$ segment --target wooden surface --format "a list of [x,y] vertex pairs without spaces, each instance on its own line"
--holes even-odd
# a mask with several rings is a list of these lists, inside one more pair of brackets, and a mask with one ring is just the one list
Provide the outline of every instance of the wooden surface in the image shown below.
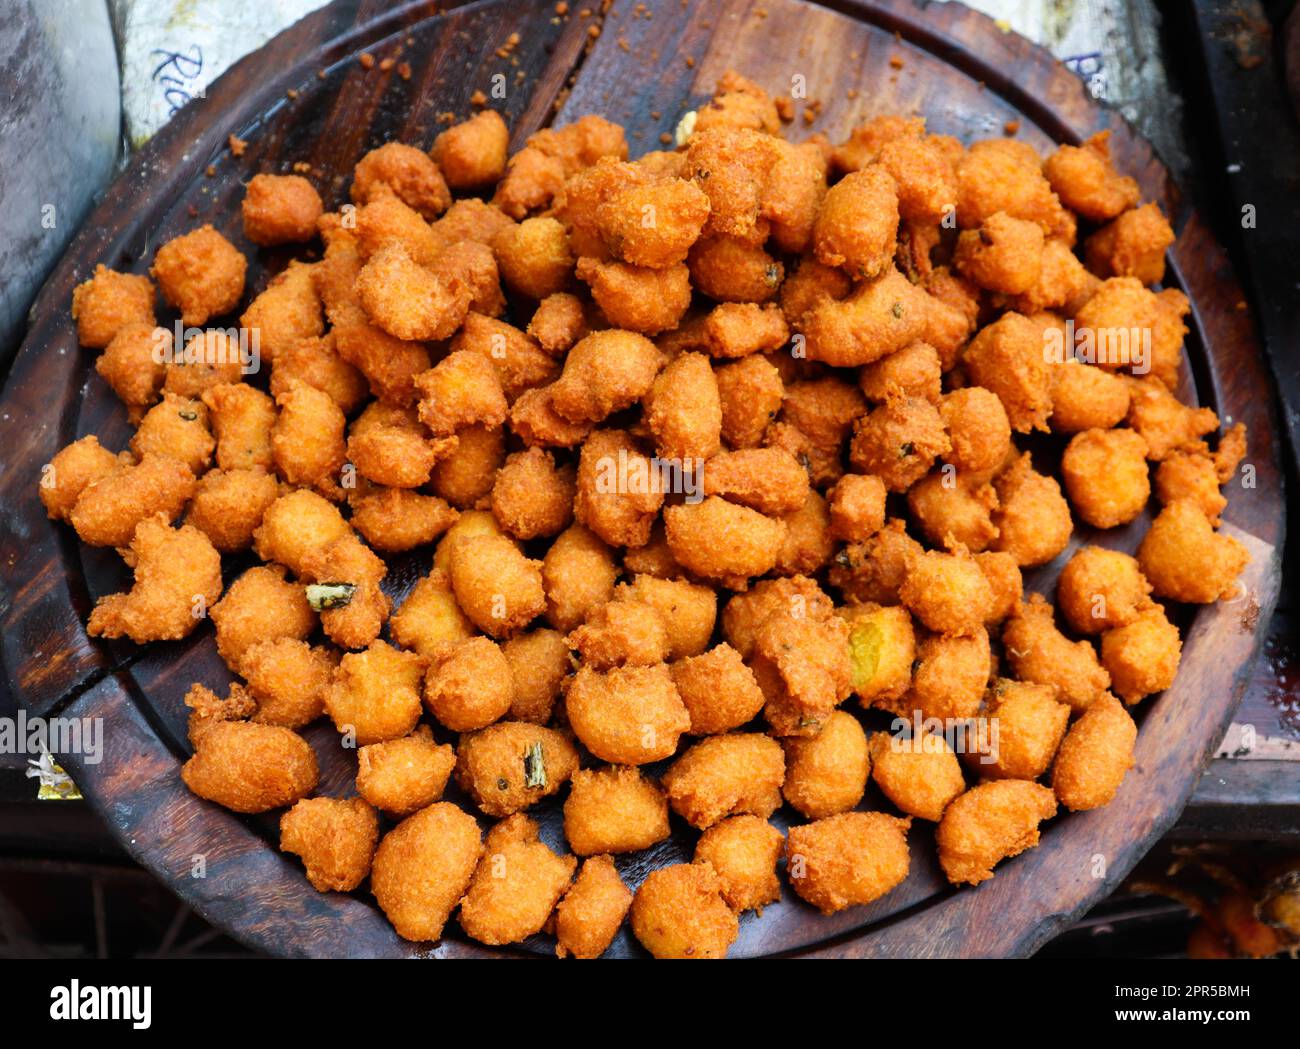
[[[450,928],[440,945],[409,945],[397,939],[365,893],[320,895],[309,888],[296,861],[275,852],[274,817],[241,819],[188,795],[175,773],[186,753],[181,697],[192,680],[220,688],[228,679],[206,625],[185,643],[141,647],[88,640],[83,625],[96,596],[122,588],[128,574],[113,552],[81,548],[70,531],[47,522],[35,495],[40,466],[67,442],[92,431],[109,447],[121,447],[129,434],[122,411],[77,345],[67,311],[71,290],[98,262],[140,270],[160,242],[208,220],[250,252],[249,296],[259,291],[285,258],[250,249],[237,230],[241,180],[303,160],[313,165],[328,206],[344,199],[347,172],[364,151],[389,138],[427,145],[444,110],[467,115],[469,95],[503,71],[510,86],[503,108],[517,144],[536,127],[594,111],[628,124],[633,154],[651,149],[731,66],[781,93],[802,73],[823,114],[811,127],[796,118],[792,138],[820,129],[841,138],[853,124],[878,112],[921,112],[934,130],[970,139],[1000,134],[1006,121],[1019,120],[1019,137],[1043,151],[1110,126],[1116,159],[1171,216],[1179,233],[1169,275],[1194,301],[1183,392],[1250,426],[1257,487],[1233,490],[1225,527],[1252,549],[1245,601],[1187,614],[1183,669],[1175,688],[1142,707],[1136,766],[1112,806],[1058,819],[1045,829],[1043,846],[1002,866],[995,879],[975,891],[950,889],[938,873],[928,826],[912,832],[913,869],[907,882],[877,904],[822,918],[787,894],[759,919],[745,914],[732,954],[921,955],[1024,954],[1111,888],[1176,816],[1232,714],[1276,594],[1283,523],[1274,421],[1250,320],[1222,253],[1180,202],[1158,157],[1116,117],[1087,100],[1076,78],[1039,49],[955,4],[921,6],[902,0],[817,6],[793,0],[654,4],[650,19],[621,3],[602,19],[553,18],[551,3],[387,6],[342,0],[309,17],[237,65],[157,136],[111,189],[43,291],[0,410],[0,444],[11,467],[0,479],[1,652],[16,692],[33,711],[105,718],[105,759],[94,767],[70,757],[65,762],[131,853],[211,921],[264,951],[292,955],[459,955],[487,953]],[[322,761],[322,793],[341,794],[350,789],[354,760],[325,723],[306,732]],[[695,836],[675,820],[672,840],[619,863],[633,886],[650,866],[689,857]],[[428,565],[427,550],[394,560],[388,583],[398,597]],[[535,808],[547,841],[562,842],[557,802]],[[362,51],[411,64],[410,78],[356,61]],[[1144,521],[1101,537],[1106,544],[1133,549]],[[1027,580],[1047,593],[1068,553]],[[513,31],[521,35],[512,61],[493,54]],[[240,160],[224,149],[231,132],[250,142]],[[612,953],[641,953],[625,929]],[[1048,463],[1055,449],[1046,441],[1034,451]],[[601,33],[588,53],[589,28],[598,23]],[[246,566],[228,558],[228,580]],[[517,951],[550,951],[542,939]],[[207,876],[191,876],[201,855]]]

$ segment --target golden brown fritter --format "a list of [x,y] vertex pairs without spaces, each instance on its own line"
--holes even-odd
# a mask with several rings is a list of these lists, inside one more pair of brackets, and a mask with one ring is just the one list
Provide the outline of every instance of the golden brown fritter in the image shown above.
[[280,851],[296,854],[303,860],[308,880],[317,891],[349,892],[357,888],[370,872],[371,862],[379,837],[378,816],[370,805],[361,798],[341,799],[323,797],[299,800],[280,820]]
[[668,800],[656,782],[643,776],[636,767],[610,766],[600,769],[574,771],[570,793],[564,804],[565,836],[572,851],[580,856],[608,853],[616,854],[639,851],[669,838]]
[[456,780],[486,815],[501,817],[523,810],[545,797],[556,794],[578,768],[578,754],[569,737],[553,729],[524,722],[502,721],[483,729],[462,735],[457,751]]
[[652,870],[635,893],[630,912],[631,927],[638,941],[656,958],[700,959],[723,958],[738,934],[738,920],[722,895],[722,880],[707,862],[677,864]]
[[559,900],[570,886],[577,863],[573,856],[559,856],[539,840],[537,824],[523,813],[515,813],[494,826],[485,837],[483,853],[461,904],[459,920],[463,930],[472,938],[486,944],[495,945],[518,942],[540,931],[546,923]]
[[357,791],[366,801],[393,817],[402,818],[439,800],[450,778],[456,763],[456,754],[453,746],[437,744],[428,725],[422,725],[409,735],[360,747],[358,751]]
[[1029,781],[1012,779],[984,783],[970,789],[949,804],[936,832],[940,863],[951,883],[976,885],[993,876],[992,869],[999,862],[1036,846],[1039,840],[1039,823],[1057,813],[1056,799],[1048,788]]
[[791,828],[785,843],[786,872],[794,891],[824,914],[830,914],[850,906],[867,904],[888,893],[906,878],[910,866],[906,836],[911,823],[910,818],[900,819],[877,812],[847,812]]
[[609,947],[622,924],[632,903],[633,895],[620,878],[612,860],[607,856],[592,856],[584,861],[576,879],[556,908],[557,957],[598,958]]
[[111,638],[128,637],[137,644],[158,640],[178,640],[189,635],[218,601],[222,592],[220,556],[205,534],[190,525],[172,528],[164,514],[140,522],[123,557],[134,572],[134,584],[129,591],[100,598],[91,614],[87,628],[89,635]]
[[438,940],[450,915],[466,891],[484,848],[476,820],[454,805],[440,801],[411,815],[384,836],[375,854],[371,874],[371,889],[380,908],[404,940]]

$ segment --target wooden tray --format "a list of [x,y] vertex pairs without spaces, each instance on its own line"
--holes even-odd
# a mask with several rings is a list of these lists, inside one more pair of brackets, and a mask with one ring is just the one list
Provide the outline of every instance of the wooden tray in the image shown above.
[[[1283,511],[1271,394],[1250,320],[1225,257],[1196,216],[1185,212],[1161,162],[1119,117],[1088,100],[1078,80],[1042,50],[956,4],[922,6],[903,0],[811,4],[797,0],[665,2],[638,16],[625,0],[606,16],[556,18],[552,1],[401,5],[335,0],[237,64],[156,136],[110,189],[43,290],[0,406],[0,567],[4,662],[17,694],[34,713],[105,718],[105,755],[95,766],[72,754],[62,761],[132,855],[213,923],[261,951],[290,956],[462,956],[493,953],[463,939],[453,923],[438,945],[401,942],[365,893],[321,895],[310,889],[296,860],[275,851],[275,817],[243,819],[189,795],[177,776],[185,754],[183,693],[193,680],[221,689],[230,677],[216,656],[207,624],[186,642],[145,646],[91,641],[83,628],[95,598],[128,582],[114,552],[82,548],[70,529],[49,523],[36,497],[40,467],[68,442],[90,432],[115,449],[129,438],[124,412],[93,370],[93,353],[78,348],[68,310],[72,288],[99,263],[142,271],[160,242],[209,220],[250,253],[250,296],[286,261],[279,252],[257,252],[242,240],[237,209],[247,177],[306,161],[330,205],[345,199],[347,174],[363,152],[390,138],[427,145],[444,110],[467,115],[470,96],[504,73],[503,109],[517,145],[537,127],[596,111],[628,125],[634,155],[654,147],[730,66],[783,93],[800,73],[823,112],[811,128],[797,118],[791,136],[822,129],[837,137],[876,112],[920,112],[933,130],[969,139],[1001,134],[1007,121],[1019,121],[1018,136],[1043,151],[1108,126],[1117,160],[1176,221],[1169,275],[1193,300],[1184,394],[1249,424],[1257,487],[1233,490],[1225,527],[1252,550],[1244,600],[1187,614],[1182,668],[1175,688],[1141,707],[1136,763],[1116,801],[1102,810],[1055,819],[1038,848],[1006,864],[979,890],[954,890],[940,877],[927,824],[912,831],[913,874],[877,904],[822,918],[789,894],[758,918],[745,914],[732,956],[784,953],[830,956],[1025,955],[1114,886],[1179,812],[1237,703],[1277,590]],[[307,732],[322,762],[322,793],[344,793],[351,787],[354,759],[326,723]],[[649,866],[690,856],[695,835],[674,819],[674,836],[651,853],[619,863],[634,886]],[[398,596],[428,567],[427,550],[396,561],[389,580]],[[557,802],[535,809],[550,842],[562,842]],[[1100,541],[1131,550],[1145,520]],[[1028,580],[1047,593],[1067,554]],[[611,953],[643,954],[625,929]],[[238,160],[225,147],[232,131],[250,144]],[[513,953],[548,952],[551,944],[539,937]],[[518,45],[497,54],[516,31]],[[227,564],[228,580],[246,565]]]

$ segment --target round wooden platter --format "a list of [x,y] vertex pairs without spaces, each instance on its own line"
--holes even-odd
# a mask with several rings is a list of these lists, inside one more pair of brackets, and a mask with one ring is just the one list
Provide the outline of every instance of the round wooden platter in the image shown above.
[[[43,290],[0,406],[0,563],[4,662],[15,691],[33,713],[105,719],[104,755],[96,765],[75,754],[60,759],[132,854],[207,919],[258,950],[289,956],[451,956],[550,953],[547,938],[495,953],[465,940],[453,921],[437,945],[399,940],[366,892],[320,895],[309,887],[296,860],[278,853],[275,816],[245,820],[188,794],[177,774],[187,754],[182,696],[193,680],[222,690],[231,677],[217,658],[208,623],[184,643],[136,646],[90,640],[83,627],[95,599],[130,582],[116,553],[81,547],[71,530],[48,522],[36,496],[40,471],[60,447],[90,432],[115,449],[130,437],[123,410],[93,369],[94,354],[78,348],[69,314],[70,292],[99,263],[142,273],[162,241],[209,221],[249,253],[248,297],[287,261],[279,252],[258,252],[241,237],[238,206],[248,177],[306,162],[329,207],[344,201],[351,167],[366,151],[390,138],[427,146],[444,112],[468,115],[471,95],[504,84],[503,110],[517,146],[538,127],[595,111],[628,126],[633,155],[655,148],[731,67],[777,93],[789,93],[799,76],[822,110],[812,126],[797,118],[787,132],[796,139],[821,129],[836,138],[875,113],[922,113],[933,130],[972,139],[1014,132],[1042,152],[1109,127],[1117,163],[1173,218],[1178,234],[1167,277],[1193,301],[1182,394],[1249,426],[1254,487],[1232,486],[1225,527],[1252,552],[1242,599],[1186,613],[1182,669],[1174,688],[1141,706],[1136,762],[1115,802],[1100,810],[1053,819],[1038,848],[1002,865],[993,880],[974,890],[948,887],[936,865],[931,826],[917,823],[911,833],[912,873],[906,882],[874,905],[821,917],[789,892],[761,916],[745,914],[731,956],[1023,956],[1113,888],[1178,813],[1234,710],[1278,589],[1284,515],[1270,384],[1240,291],[1222,252],[1199,219],[1184,208],[1159,159],[1120,117],[1088,99],[1077,78],[1037,47],[959,5],[873,0],[654,3],[638,14],[627,0],[583,19],[581,0],[557,18],[552,1],[390,4],[336,0],[235,65],[155,137],[108,191]],[[351,791],[355,760],[327,723],[307,731],[322,763],[322,794]],[[674,817],[673,838],[648,853],[619,861],[634,888],[650,867],[691,857],[696,835]],[[394,561],[388,584],[398,598],[429,565],[428,549]],[[1148,522],[1074,539],[1132,550]],[[536,807],[547,841],[563,846],[559,802]],[[1069,551],[1026,581],[1048,595]],[[644,953],[624,929],[609,953],[631,957]],[[249,143],[238,159],[226,147],[232,132]],[[227,581],[249,563],[228,558]],[[1050,442],[1034,451],[1043,466],[1054,452]],[[888,806],[870,792],[863,807]]]

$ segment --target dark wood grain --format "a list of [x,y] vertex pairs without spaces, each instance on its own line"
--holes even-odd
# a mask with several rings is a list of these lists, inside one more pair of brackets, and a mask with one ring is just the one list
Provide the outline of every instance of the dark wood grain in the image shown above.
[[[1222,605],[1188,615],[1183,670],[1174,688],[1143,707],[1137,766],[1111,807],[1053,821],[1039,848],[1003,866],[994,880],[974,892],[952,890],[938,872],[929,826],[912,831],[913,870],[906,883],[877,903],[823,918],[786,892],[761,918],[744,915],[733,956],[796,952],[844,956],[1023,954],[1115,885],[1176,816],[1233,712],[1276,594],[1283,523],[1274,421],[1258,347],[1222,253],[1185,208],[1155,153],[1120,118],[1089,101],[1077,79],[1042,51],[959,6],[884,0],[818,6],[796,0],[648,4],[648,17],[621,3],[602,18],[554,17],[551,3],[398,6],[342,0],[309,17],[230,70],[139,154],[90,220],[42,293],[0,412],[0,444],[12,466],[0,480],[1,652],[16,692],[30,709],[106,718],[108,756],[94,767],[71,755],[66,763],[132,854],[215,924],[264,951],[289,955],[465,956],[487,953],[451,928],[438,946],[400,942],[363,891],[350,896],[312,892],[295,863],[275,852],[275,818],[241,819],[191,797],[175,773],[187,752],[181,696],[193,680],[219,686],[229,680],[205,626],[183,644],[136,647],[88,640],[83,624],[95,597],[121,587],[126,570],[112,552],[82,550],[68,531],[48,523],[35,496],[39,469],[61,446],[88,432],[117,448],[130,436],[123,413],[76,343],[67,312],[71,289],[97,262],[140,270],[161,241],[209,220],[250,254],[249,294],[255,294],[285,260],[244,243],[237,218],[243,180],[305,160],[330,205],[344,199],[348,172],[364,151],[390,138],[428,145],[443,111],[466,115],[471,94],[503,70],[511,85],[502,107],[517,141],[540,125],[597,111],[628,125],[633,154],[656,148],[685,111],[707,98],[718,75],[731,66],[782,93],[802,74],[822,113],[811,125],[798,117],[787,133],[844,135],[854,123],[880,112],[921,112],[932,129],[972,140],[1019,121],[1018,136],[1043,151],[1109,127],[1117,160],[1172,217],[1179,232],[1169,275],[1195,303],[1182,393],[1250,426],[1257,487],[1232,490],[1226,528],[1249,546],[1254,558],[1245,578],[1251,605]],[[306,733],[321,760],[323,793],[344,794],[351,788],[355,758],[322,723]],[[619,865],[634,887],[652,866],[690,858],[696,836],[675,820],[672,839]],[[428,564],[427,550],[394,561],[387,586],[399,596]],[[563,844],[558,801],[534,809],[548,842]],[[362,52],[411,64],[411,78],[357,62]],[[1132,550],[1146,521],[1104,535],[1106,544]],[[1028,580],[1047,594],[1066,555]],[[625,929],[611,950],[616,956],[642,953]],[[506,953],[550,953],[551,942],[538,938]],[[521,35],[511,61],[494,54],[512,31]],[[232,131],[250,143],[238,160],[224,146]],[[208,856],[206,878],[191,877],[195,855]]]

